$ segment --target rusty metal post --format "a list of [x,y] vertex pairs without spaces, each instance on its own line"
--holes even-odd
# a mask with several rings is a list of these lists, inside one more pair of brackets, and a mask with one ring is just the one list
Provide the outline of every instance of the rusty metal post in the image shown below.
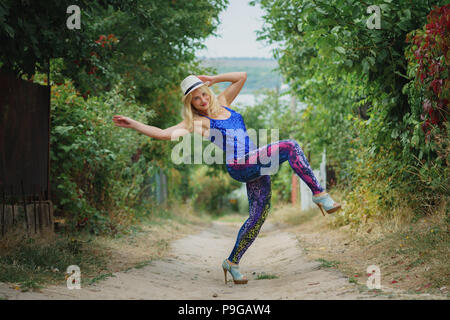
[[24,189],[23,184],[23,180],[21,180],[21,187],[23,199],[24,207],[25,221],[26,225],[27,235],[29,235],[29,229],[28,222],[29,224],[27,210],[26,206],[26,202]]
[[5,234],[5,229],[6,231],[5,222],[5,200],[5,192],[3,184],[2,186],[2,219],[2,238]]
[[34,199],[35,195],[36,184],[32,184],[32,199],[34,212],[35,230],[35,235],[37,232],[38,216],[36,208],[36,200]]
[[15,201],[12,201],[14,192],[13,189],[13,185],[11,185],[11,200],[12,216],[12,225],[15,225],[15,217],[14,208],[14,204],[13,202]]
[[[44,192],[40,186],[39,191],[39,202],[42,214],[43,214],[44,210],[43,208],[44,196],[45,195]],[[50,213],[49,215],[48,213],[47,220],[47,224],[50,228],[51,226]]]

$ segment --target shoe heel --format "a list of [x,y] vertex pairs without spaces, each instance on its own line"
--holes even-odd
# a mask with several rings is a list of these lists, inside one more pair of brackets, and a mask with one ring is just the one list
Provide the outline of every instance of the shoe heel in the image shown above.
[[317,203],[316,204],[319,208],[321,211],[323,215],[324,217],[325,215],[324,211],[321,205]]
[[227,284],[227,269],[223,268],[225,280],[225,284]]
[[341,209],[341,205],[332,200],[328,193],[323,196],[318,198],[313,198],[313,202],[319,207],[323,215],[325,216],[325,214],[324,210],[329,214]]
[[224,260],[222,265],[223,271],[224,269],[225,284],[227,284],[227,271],[229,271],[233,279],[234,284],[247,284],[248,280],[249,279],[243,279],[245,278],[241,275],[237,266],[232,266],[225,260]]

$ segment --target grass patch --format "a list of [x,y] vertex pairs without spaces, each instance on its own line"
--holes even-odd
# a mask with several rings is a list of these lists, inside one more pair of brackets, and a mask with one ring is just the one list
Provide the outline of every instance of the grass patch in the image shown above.
[[229,214],[215,217],[212,219],[215,221],[230,223],[242,223],[248,218],[248,214],[244,215],[243,214],[231,213],[233,214]]
[[448,227],[443,224],[430,221],[428,223],[424,221],[424,223],[415,225],[402,231],[391,234],[385,237],[387,242],[392,244],[387,252],[392,257],[390,265],[395,266],[409,274],[419,270],[422,274],[427,283],[425,284],[426,288],[439,288],[449,286],[449,282],[450,270],[448,264],[450,260],[450,253],[449,249],[450,237]]
[[183,236],[209,223],[209,219],[195,212],[188,206],[175,206],[169,209],[155,210],[154,215],[148,215],[140,218],[138,223],[129,227],[124,233],[107,236],[90,234],[86,232],[82,232],[67,234],[55,234],[46,238],[35,239],[31,238],[1,240],[0,245],[0,282],[13,284],[16,288],[23,291],[38,290],[49,285],[66,285],[66,270],[71,265],[79,266],[81,273],[81,280],[83,284],[90,284],[101,281],[112,276],[114,272],[124,271],[133,268],[142,268],[153,260],[163,257],[170,247],[170,242]]
[[267,274],[263,272],[261,273],[256,275],[255,280],[273,279],[279,278],[278,277],[278,276],[271,274]]
[[100,248],[95,248],[91,244],[91,240],[82,240],[66,236],[58,235],[53,237],[39,240],[31,238],[18,240],[14,242],[14,247],[4,249],[0,256],[0,282],[4,282],[15,283],[22,291],[35,290],[42,288],[44,284],[50,284],[61,283],[65,281],[66,270],[69,265],[78,265],[83,275],[88,277],[94,275],[98,268],[106,266],[107,256],[101,252]]
[[[327,228],[315,221],[309,222],[297,231],[304,247],[310,246],[315,258],[323,258],[327,261],[337,260],[341,262],[338,268],[350,277],[350,282],[357,280],[363,282],[367,280],[366,270],[369,265],[376,265],[380,267],[382,287],[395,288],[420,294],[424,293],[435,294],[448,294],[450,286],[450,270],[448,262],[450,258],[449,242],[450,244],[449,212],[444,200],[441,209],[420,218],[416,215],[411,214],[412,210],[408,208],[393,208],[392,212],[384,216],[379,215],[355,226],[348,225],[336,228],[333,223]],[[351,278],[355,274],[360,274],[360,278]]]
[[338,263],[339,264],[341,263],[337,261],[329,261],[322,258],[321,258],[314,260],[321,263],[319,266],[320,269],[325,268],[333,268],[337,267]]
[[136,269],[141,269],[149,265],[151,265],[149,264],[153,261],[151,260],[147,260],[149,261],[145,261],[137,263],[133,268]]
[[350,277],[349,278],[349,283],[352,283],[357,284],[358,282],[356,278],[352,276]]
[[293,226],[304,224],[310,221],[318,215],[318,209],[311,209],[302,211],[299,207],[290,205],[289,203],[285,205],[279,205],[273,209],[270,215],[270,219],[275,222],[284,223]]

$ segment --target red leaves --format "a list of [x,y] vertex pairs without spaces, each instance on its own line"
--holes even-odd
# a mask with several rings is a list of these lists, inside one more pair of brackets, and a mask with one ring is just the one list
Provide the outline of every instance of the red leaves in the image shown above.
[[434,77],[434,76],[439,74],[442,71],[444,71],[444,69],[441,65],[441,64],[440,60],[439,62],[432,62],[430,66],[428,68],[428,76]]
[[[426,66],[430,66],[434,67],[435,62],[433,59],[437,57],[431,57],[432,50],[439,49],[438,51],[442,52],[444,57],[446,56],[448,48],[446,41],[439,40],[437,36],[444,38],[450,27],[450,5],[447,5],[440,8],[435,8],[428,16],[428,22],[425,27],[425,34],[423,31],[419,31],[413,38],[413,43],[418,47],[414,51],[414,55],[420,67],[421,71],[427,69]],[[424,75],[422,71],[418,73],[418,75],[422,83],[427,76],[428,75]],[[434,69],[431,76],[435,76],[438,72]],[[409,42],[409,36],[405,39]]]
[[435,79],[431,82],[430,87],[438,97],[439,93],[440,94],[443,81],[442,79]]
[[432,109],[431,101],[429,99],[425,99],[422,106],[423,106],[423,110],[425,113],[429,113]]
[[97,69],[98,71],[97,67],[93,66],[88,73],[89,74],[91,75],[96,73]]
[[421,72],[420,77],[421,82],[423,82],[424,78],[425,80],[425,75],[426,74],[422,73]]
[[78,221],[77,223],[77,227],[79,228],[85,226],[88,220],[88,218],[86,217],[83,219]]
[[439,114],[436,110],[433,109],[430,114],[431,118],[431,123],[434,125],[436,125],[440,123],[440,119]]
[[427,130],[430,126],[430,121],[427,119],[423,124],[422,122],[421,128],[424,133],[427,132],[428,134],[428,130]]
[[117,43],[118,41],[117,36],[116,38],[114,34],[109,34],[108,36],[102,35],[98,36],[100,37],[94,42],[104,47],[105,47],[106,44],[111,50],[113,42],[114,43]]
[[94,41],[98,44],[101,44],[103,48],[105,43],[106,37],[104,35],[100,35],[98,40]]
[[420,85],[424,91],[423,112],[419,118],[423,121],[421,128],[425,135],[425,142],[429,141],[432,126],[436,125],[442,128],[446,120],[445,113],[449,101],[443,98],[448,90],[448,85],[446,81],[444,72],[447,70],[445,63],[448,50],[448,33],[450,29],[450,4],[440,7],[435,6],[433,10],[427,15],[427,23],[423,30],[417,30],[407,36],[406,42],[411,43],[410,51],[410,62],[416,62],[418,65],[416,75],[416,83]]

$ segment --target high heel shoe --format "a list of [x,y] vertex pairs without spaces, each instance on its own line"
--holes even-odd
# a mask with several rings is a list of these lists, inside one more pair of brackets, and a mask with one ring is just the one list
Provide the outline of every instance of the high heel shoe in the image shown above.
[[[329,214],[330,214],[340,209],[341,209],[341,205],[338,203],[334,202],[328,193],[327,194],[317,197],[313,196],[312,202],[313,201],[317,205],[322,212],[322,213],[325,217],[325,215],[323,208]],[[334,205],[337,204],[336,206]]]
[[222,267],[224,271],[225,281],[225,285],[227,282],[227,271],[229,271],[233,278],[234,283],[237,284],[247,284],[248,280],[249,279],[244,279],[244,277],[239,271],[239,266],[235,265],[237,266],[232,265],[225,259],[222,264]]

